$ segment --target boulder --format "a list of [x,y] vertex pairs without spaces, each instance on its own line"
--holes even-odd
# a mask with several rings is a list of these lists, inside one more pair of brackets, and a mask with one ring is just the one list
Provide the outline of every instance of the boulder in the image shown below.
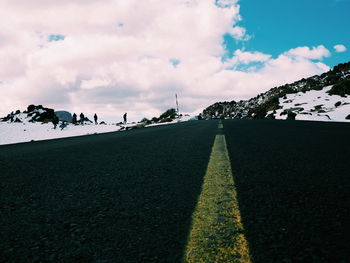
[[32,104],[27,107],[27,112],[28,116],[33,116],[32,119],[34,121],[40,122],[49,121],[53,119],[54,115],[54,110],[49,108],[46,108],[41,105],[36,105]]
[[70,112],[66,111],[55,111],[54,114],[58,117],[60,121],[72,122],[72,114]]

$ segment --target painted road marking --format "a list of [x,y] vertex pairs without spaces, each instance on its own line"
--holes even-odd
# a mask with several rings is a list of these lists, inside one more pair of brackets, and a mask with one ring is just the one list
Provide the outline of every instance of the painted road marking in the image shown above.
[[218,128],[220,129],[224,129],[223,128],[222,120],[219,120]]
[[226,144],[225,136],[221,134],[217,134],[215,139],[206,173],[204,179],[202,190],[192,217],[192,228],[190,232],[184,258],[184,262],[232,262],[247,263],[251,261],[248,244],[244,234],[244,228],[241,219],[236,191]]

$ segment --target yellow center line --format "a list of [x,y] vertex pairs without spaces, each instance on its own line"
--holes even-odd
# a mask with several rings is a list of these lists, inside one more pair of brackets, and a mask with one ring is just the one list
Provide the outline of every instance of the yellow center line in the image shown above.
[[228,153],[226,144],[225,135],[216,135],[209,162],[202,187],[202,190],[197,203],[196,208],[192,216],[192,228],[190,232],[184,258],[184,262],[228,262],[247,263],[251,261],[248,244],[244,234],[244,228],[241,219],[240,211]]

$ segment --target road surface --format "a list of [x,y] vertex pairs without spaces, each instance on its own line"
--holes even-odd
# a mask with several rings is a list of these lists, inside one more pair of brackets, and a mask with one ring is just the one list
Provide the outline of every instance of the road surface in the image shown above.
[[[278,121],[239,121],[223,120],[221,128],[218,120],[210,121],[196,121],[129,131],[19,144],[0,146],[0,261],[5,262],[180,262],[184,259],[190,236],[195,226],[194,220],[214,142],[217,134],[223,134],[226,139],[228,154],[237,195],[243,232],[249,248],[251,262],[346,262],[350,257],[347,251],[349,240],[349,222],[348,218],[350,203],[349,193],[350,173],[350,124],[335,123]],[[236,258],[237,262],[245,262],[241,258]]]

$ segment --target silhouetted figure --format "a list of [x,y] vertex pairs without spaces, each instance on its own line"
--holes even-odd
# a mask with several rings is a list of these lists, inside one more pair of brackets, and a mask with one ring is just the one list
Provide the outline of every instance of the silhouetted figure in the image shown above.
[[126,112],[123,116],[124,124],[128,123],[127,122],[127,114]]
[[95,125],[99,124],[98,123],[97,121],[98,119],[97,114],[95,112],[94,117]]
[[74,113],[72,116],[72,122],[73,124],[77,124],[77,115]]
[[80,116],[80,124],[83,125],[84,123],[84,121],[85,117],[83,113],[81,113]]
[[67,128],[67,122],[66,121],[62,121],[61,125],[59,126],[61,129],[62,131],[66,126]]
[[9,117],[11,122],[11,124],[14,120],[14,114],[12,111]]
[[59,122],[59,119],[55,114],[52,120],[53,126],[54,124],[54,128],[55,130]]

